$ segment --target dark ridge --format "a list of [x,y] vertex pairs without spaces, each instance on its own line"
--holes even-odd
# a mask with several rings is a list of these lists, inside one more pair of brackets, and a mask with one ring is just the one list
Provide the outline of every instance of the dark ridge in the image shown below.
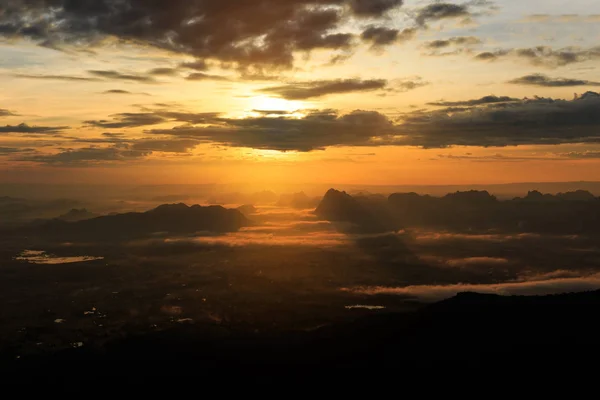
[[349,230],[356,230],[360,232],[386,232],[393,231],[398,229],[397,225],[388,216],[385,208],[378,207],[377,200],[373,201],[371,198],[363,196],[360,201],[345,192],[341,192],[331,188],[325,195],[315,211],[316,215],[321,218],[333,222],[342,222],[349,223],[353,225]]
[[73,209],[66,213],[58,217],[57,219],[68,222],[76,222],[89,219],[95,218],[100,215],[90,212],[85,208],[83,209]]
[[92,346],[16,361],[8,354],[4,355],[6,370],[23,372],[42,371],[47,374],[62,374],[76,363],[80,374],[96,376],[107,368],[113,374],[141,375],[149,373],[188,375],[200,374],[205,367],[331,367],[406,368],[412,370],[478,369],[512,371],[516,368],[546,368],[561,369],[584,365],[600,356],[597,340],[600,328],[595,319],[600,311],[600,291],[533,297],[505,297],[487,294],[465,293],[410,313],[380,314],[311,331],[270,334],[219,325],[196,325],[182,326],[171,330],[117,339],[101,347]]
[[388,203],[391,213],[407,227],[422,227],[454,231],[485,232],[493,231],[515,233],[524,232],[554,234],[600,234],[600,200],[588,191],[580,190],[552,195],[533,190],[526,197],[505,201],[500,201],[486,191],[459,192],[441,197],[421,196],[415,193],[396,193],[389,196]]
[[96,240],[107,241],[124,240],[147,237],[158,234],[192,234],[198,232],[224,233],[236,231],[251,223],[239,210],[227,209],[220,206],[203,207],[198,205],[190,206],[181,203],[162,205],[152,210],[142,213],[131,213],[103,216],[76,222],[53,220],[31,228],[26,229],[23,233],[35,236],[56,240],[80,241],[85,240]]

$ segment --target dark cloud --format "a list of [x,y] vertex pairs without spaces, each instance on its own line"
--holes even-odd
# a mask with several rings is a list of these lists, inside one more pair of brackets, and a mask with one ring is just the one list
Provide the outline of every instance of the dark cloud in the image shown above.
[[362,32],[361,37],[362,41],[369,42],[374,47],[381,47],[410,40],[415,37],[417,30],[413,28],[408,28],[401,31],[397,29],[382,27],[371,26]]
[[424,44],[425,47],[433,50],[445,48],[452,46],[467,46],[480,44],[482,43],[480,39],[476,37],[472,36],[462,36],[460,37],[453,37],[448,39],[431,41]]
[[209,67],[205,60],[197,60],[193,62],[188,62],[182,63],[178,66],[181,68],[192,69],[192,70],[201,71],[205,71],[209,69]]
[[476,146],[497,147],[523,145],[546,145],[569,143],[598,143],[597,133],[600,126],[600,97],[597,93],[589,92],[570,101],[537,97],[521,100],[491,96],[483,99],[458,102],[443,102],[483,106],[449,113],[445,110],[425,112],[421,110],[404,115],[396,122],[377,112],[367,111],[355,111],[343,116],[332,110],[310,112],[303,119],[289,116],[248,118],[244,119],[217,118],[205,126],[183,126],[170,129],[149,131],[154,135],[169,135],[184,139],[194,139],[237,147],[245,147],[286,151],[310,151],[333,146],[417,146],[427,148],[442,148],[452,146]]
[[55,166],[83,166],[105,162],[118,162],[129,161],[144,158],[152,152],[146,151],[124,149],[117,147],[109,147],[105,148],[97,147],[89,147],[78,149],[68,149],[55,154],[45,154],[39,153],[22,157],[18,160],[47,164]]
[[85,121],[85,124],[92,126],[100,127],[110,129],[115,129],[137,127],[159,124],[165,122],[165,118],[154,113],[121,113],[115,115],[113,120],[91,120]]
[[15,126],[9,125],[4,126],[0,126],[0,134],[5,133],[35,134],[57,134],[64,130],[70,128],[66,126],[49,127],[43,126],[31,126],[24,123],[20,124]]
[[108,94],[127,95],[139,95],[150,96],[150,94],[146,93],[139,93],[131,92],[126,90],[118,89],[111,89],[113,90],[108,90],[101,93],[104,94]]
[[387,81],[382,79],[375,80],[344,79],[346,80],[340,80],[318,81],[302,83],[294,83],[261,89],[261,92],[282,97],[289,100],[302,100],[320,97],[332,94],[369,91],[384,89],[387,85]]
[[126,90],[114,89],[112,90],[108,90],[102,93],[105,94],[133,94],[133,93]]
[[261,73],[250,73],[246,71],[242,73],[239,77],[239,79],[243,80],[252,81],[276,81],[280,80],[280,76],[276,75],[271,75],[260,72]]
[[399,7],[403,4],[403,0],[350,0],[350,6],[353,11],[357,16],[366,17],[380,17],[389,11],[395,8]]
[[197,140],[189,139],[174,140],[170,139],[153,139],[149,140],[143,140],[135,141],[130,148],[135,151],[152,152],[156,151],[160,152],[177,153],[186,153],[193,149],[200,144]]
[[405,143],[428,148],[445,147],[457,145],[497,147],[519,145],[578,143],[598,143],[597,132],[600,127],[600,97],[597,93],[589,92],[571,101],[540,98],[527,99],[505,103],[500,107],[484,107],[448,114],[445,110],[430,112],[415,112],[404,117],[403,123],[397,127],[406,138]]
[[460,4],[462,5],[447,3],[433,3],[421,9],[416,16],[416,20],[419,25],[424,26],[431,21],[436,21],[445,19],[460,18],[469,18],[471,14],[468,4]]
[[284,116],[275,118],[263,116],[254,118],[238,119],[219,118],[218,123],[203,127],[186,126],[165,130],[153,130],[148,133],[155,135],[168,135],[184,138],[190,138],[210,142],[215,142],[235,147],[247,147],[261,149],[270,149],[284,151],[310,151],[338,145],[374,145],[371,138],[394,132],[394,126],[384,115],[373,111],[355,111],[349,114],[341,115],[333,111],[312,111],[301,119]]
[[509,96],[502,96],[488,95],[490,96],[485,96],[479,99],[475,99],[463,101],[444,101],[432,102],[428,103],[428,105],[448,107],[456,107],[465,106],[469,107],[489,104],[502,103],[509,102],[520,101],[520,99],[508,97]]
[[424,81],[421,77],[417,77],[412,79],[403,79],[396,81],[395,88],[391,88],[392,91],[404,92],[416,89],[425,86],[429,85],[431,83]]
[[565,157],[571,159],[600,159],[600,151],[585,151],[581,152],[577,152],[559,153],[555,153],[556,156],[561,157]]
[[483,52],[478,54],[474,57],[478,60],[487,61],[492,61],[505,54],[503,54],[495,52]]
[[160,110],[155,112],[156,115],[166,119],[179,122],[183,122],[191,124],[204,124],[214,122],[217,120],[220,113],[212,112],[197,113],[187,112],[181,112],[164,110]]
[[565,78],[555,78],[551,77],[541,74],[532,74],[517,78],[512,80],[507,83],[536,86],[547,87],[562,87],[585,86],[600,86],[600,82],[595,82],[586,80]]
[[[113,115],[113,120],[91,120],[85,121],[86,125],[94,126],[103,128],[112,129],[130,128],[154,125],[170,121],[183,122],[193,124],[199,124],[211,122],[218,118],[219,113],[197,113],[170,111],[167,109],[160,109],[158,110],[147,110],[147,112],[137,113],[121,113]],[[169,105],[160,105],[164,107]]]
[[124,134],[112,133],[103,133],[101,138],[78,138],[73,140],[73,142],[91,144],[110,144],[115,150],[125,150],[145,152],[149,154],[154,152],[177,153],[187,153],[201,143],[196,139],[159,138],[143,139],[135,139],[127,138]]
[[157,76],[177,76],[178,74],[178,69],[174,68],[166,68],[162,67],[164,68],[155,68],[149,71],[148,70],[148,75]]
[[541,66],[553,68],[587,61],[600,59],[600,47],[596,47],[588,49],[584,49],[572,47],[560,49],[556,50],[547,46],[539,46],[531,48],[511,49],[503,49],[490,52],[483,52],[475,56],[476,60],[489,61],[495,61],[509,57],[514,59],[527,61],[529,63],[536,66]]
[[97,78],[87,77],[72,76],[64,75],[46,75],[24,74],[15,74],[14,77],[21,78],[31,79],[48,80],[72,81],[74,82],[81,81],[101,81]]
[[9,155],[21,153],[34,151],[33,149],[29,148],[18,148],[0,147],[0,156],[4,156]]
[[89,73],[93,75],[107,79],[113,80],[117,80],[130,81],[144,83],[156,83],[155,78],[149,75],[135,74],[127,74],[112,70],[90,70]]
[[251,111],[253,112],[266,115],[286,115],[291,114],[291,112],[282,110],[259,110],[255,109]]
[[190,74],[184,79],[191,81],[199,81],[210,80],[221,81],[225,81],[229,80],[229,78],[219,75],[209,74],[201,72],[197,72],[195,73]]
[[13,116],[17,115],[6,109],[0,109],[0,117]]
[[[294,52],[321,49],[345,49],[352,45],[353,34],[341,31],[351,17],[383,18],[388,11],[401,6],[402,0],[228,0],[215,1],[195,0],[173,0],[168,3],[148,0],[110,0],[88,1],[58,0],[5,0],[0,18],[0,36],[27,39],[50,48],[81,48],[89,50],[93,46],[101,46],[107,38],[154,47],[192,56],[202,60],[210,59],[233,64],[243,69],[250,66],[288,68],[294,65]],[[450,9],[443,11],[430,6],[420,14],[423,20],[447,18],[458,13]]]

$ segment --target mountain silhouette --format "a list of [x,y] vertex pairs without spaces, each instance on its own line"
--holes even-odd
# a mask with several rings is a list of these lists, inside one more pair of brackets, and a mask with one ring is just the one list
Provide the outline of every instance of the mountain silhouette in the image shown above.
[[190,206],[181,203],[177,204],[162,205],[152,210],[142,213],[131,213],[103,216],[76,222],[53,220],[32,228],[30,234],[47,238],[73,241],[78,240],[122,240],[147,237],[158,233],[173,234],[192,234],[198,232],[224,233],[236,231],[251,223],[240,211],[216,206],[203,207],[198,205]]
[[503,201],[499,200],[485,191],[458,192],[441,197],[422,196],[415,193],[396,193],[389,196],[388,203],[391,213],[407,227],[419,227],[455,231],[473,231],[526,232],[558,234],[600,233],[600,200],[588,191],[580,190],[552,195],[533,190],[528,193],[526,197]]
[[100,215],[90,212],[85,208],[83,209],[73,209],[66,213],[56,218],[67,222],[76,222],[89,219],[95,218]]
[[387,210],[377,206],[378,203],[369,201],[367,197],[362,197],[360,201],[348,194],[331,188],[325,195],[316,209],[315,214],[322,219],[334,222],[345,222],[353,225],[349,230],[363,233],[372,232],[384,232],[393,231],[398,229],[397,225],[387,217]]

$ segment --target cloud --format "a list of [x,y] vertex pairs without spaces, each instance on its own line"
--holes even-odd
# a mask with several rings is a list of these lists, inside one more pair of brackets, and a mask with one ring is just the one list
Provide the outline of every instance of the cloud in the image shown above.
[[597,131],[600,126],[600,94],[590,92],[571,101],[538,97],[483,107],[449,114],[444,110],[429,112],[414,112],[406,115],[402,124],[398,127],[402,134],[404,143],[425,147],[444,147],[456,145],[501,147],[506,146],[531,144],[598,143]]
[[24,123],[15,126],[9,125],[4,126],[0,126],[0,134],[5,133],[10,133],[33,134],[57,134],[64,130],[70,128],[66,126],[49,127],[43,126],[30,126]]
[[400,79],[396,81],[396,87],[391,89],[393,91],[406,92],[412,90],[429,85],[431,83],[424,81],[421,77],[417,77],[412,79]]
[[350,0],[350,6],[354,14],[360,17],[380,17],[389,11],[395,8],[399,7],[403,4],[403,0]]
[[219,75],[209,74],[201,72],[197,72],[195,73],[189,74],[185,79],[189,81],[199,81],[208,80],[223,81],[227,81],[230,79],[229,78]]
[[260,91],[271,95],[275,95],[290,100],[303,100],[321,97],[333,94],[370,91],[383,89],[387,86],[387,81],[382,79],[372,80],[348,79],[319,81],[300,83],[294,83],[262,89]]
[[397,295],[414,297],[424,301],[431,302],[439,301],[452,297],[461,292],[472,292],[502,295],[546,295],[558,293],[577,292],[595,290],[600,289],[600,275],[596,275],[575,277],[576,278],[563,278],[540,280],[531,280],[520,282],[511,282],[495,284],[466,284],[444,285],[424,285],[400,287],[363,287],[344,289],[343,290],[358,294],[367,295]]
[[378,112],[358,110],[343,116],[331,110],[310,112],[302,119],[285,116],[274,118],[265,116],[240,119],[219,118],[217,122],[208,126],[184,126],[171,129],[155,130],[148,131],[154,135],[168,135],[184,138],[191,138],[209,142],[214,142],[235,147],[244,147],[285,151],[310,151],[338,145],[375,145],[371,138],[381,135],[394,132],[394,126],[388,118]]
[[196,60],[192,62],[185,62],[180,64],[179,67],[180,68],[190,69],[198,71],[206,71],[210,68],[209,67],[205,60]]
[[91,120],[85,121],[85,124],[98,127],[111,129],[115,129],[137,127],[159,124],[165,122],[165,118],[154,113],[121,113],[115,115],[113,120]]
[[493,52],[484,52],[477,54],[475,57],[475,59],[483,61],[491,61],[495,60],[501,56],[505,55],[505,53]]
[[255,109],[251,111],[253,112],[266,115],[287,115],[292,114],[292,112],[283,110],[261,110]]
[[177,76],[178,74],[178,69],[174,68],[155,68],[148,71],[148,75],[157,76]]
[[17,115],[6,109],[0,109],[0,117],[13,116]]
[[[110,129],[130,128],[154,125],[171,121],[182,122],[193,124],[198,124],[214,122],[220,114],[212,112],[198,113],[171,111],[164,109],[153,110],[145,109],[148,112],[134,113],[121,113],[112,115],[113,120],[89,120],[83,122],[87,125]],[[160,106],[169,107],[165,104],[156,104]]]
[[508,83],[515,84],[535,86],[546,87],[563,87],[586,86],[600,86],[600,82],[595,82],[586,80],[565,78],[554,78],[541,74],[532,74],[517,78],[509,81]]
[[424,44],[424,47],[433,50],[441,49],[453,46],[468,46],[480,44],[483,42],[478,38],[473,36],[461,36],[459,37],[453,37],[448,39],[431,41]]
[[[239,79],[243,80],[252,81],[276,81],[280,80],[280,76],[276,75],[272,75],[266,74],[263,72],[253,73],[245,71],[239,77]],[[339,56],[334,56],[337,57]]]
[[156,83],[154,77],[148,75],[132,74],[127,74],[121,73],[117,71],[111,70],[90,70],[89,73],[96,76],[107,79],[113,80],[117,80],[130,81],[144,83]]
[[285,151],[310,151],[333,146],[417,146],[427,148],[442,148],[450,146],[475,146],[498,147],[524,145],[547,145],[569,143],[599,143],[597,133],[600,126],[600,95],[589,92],[573,100],[565,100],[536,97],[532,99],[512,100],[507,102],[495,101],[502,98],[486,98],[467,102],[478,103],[483,106],[449,113],[445,110],[429,111],[418,110],[404,115],[396,122],[377,112],[359,110],[343,115],[331,110],[309,112],[302,118],[287,116],[269,117],[265,116],[242,119],[225,118],[221,117],[205,122],[206,126],[182,126],[171,129],[150,130],[150,134],[176,136],[180,138],[190,138],[232,146]]
[[126,90],[118,89],[111,89],[113,90],[108,90],[101,93],[104,94],[108,94],[127,95],[137,95],[152,96],[148,93],[142,93],[144,92],[139,93],[131,92]]
[[15,74],[12,76],[19,78],[31,79],[48,80],[52,80],[69,81],[73,82],[84,81],[101,81],[97,78],[87,77],[72,76],[64,75],[47,75],[25,74]]
[[518,60],[523,60],[533,65],[554,68],[587,61],[600,59],[600,47],[585,49],[574,47],[569,47],[556,50],[547,46],[536,46],[538,47],[514,49],[503,49],[490,52],[489,51],[480,53],[475,56],[476,60],[493,62],[508,57]]
[[103,136],[110,138],[121,138],[125,136],[123,133],[116,133],[104,132],[106,133],[102,133],[102,137]]
[[448,107],[465,106],[469,107],[490,104],[520,101],[520,99],[508,97],[509,96],[500,96],[491,95],[476,99],[460,101],[442,101],[426,103],[429,105]]
[[463,18],[467,18],[471,16],[471,13],[467,4],[433,3],[419,10],[415,20],[419,25],[424,26],[431,21],[436,21],[446,19]]
[[371,43],[372,47],[378,48],[396,43],[399,43],[411,40],[416,36],[417,30],[413,28],[407,28],[401,31],[397,29],[382,27],[371,26],[362,32],[361,39],[366,42]]
[[0,156],[4,156],[9,155],[21,153],[34,151],[33,149],[29,148],[18,148],[4,147],[0,147]]
[[105,148],[95,147],[89,147],[78,149],[68,149],[55,154],[42,154],[38,153],[33,155],[21,157],[18,161],[26,161],[46,164],[56,166],[83,166],[105,162],[119,162],[135,160],[148,156],[151,152],[146,151],[123,149],[116,147],[109,147]]
[[517,22],[524,23],[553,23],[551,24],[560,23],[592,23],[600,21],[600,15],[594,14],[589,15],[567,14],[558,15],[542,14],[531,14]]
[[197,140],[189,139],[176,140],[168,139],[152,139],[148,140],[143,140],[135,141],[130,148],[135,151],[150,152],[159,151],[157,152],[178,153],[186,153],[198,146],[200,144]]
[[[173,0],[167,6],[164,2],[133,0],[104,0],[99,2],[87,1],[57,0],[47,1],[9,0],[0,16],[0,35],[13,39],[26,39],[51,48],[88,49],[104,45],[109,38],[188,55],[201,60],[213,60],[234,64],[241,69],[253,66],[271,68],[291,68],[294,63],[295,52],[322,49],[345,49],[352,46],[353,34],[343,31],[353,17],[368,18],[376,21],[384,18],[387,12],[403,5],[401,0],[263,0],[259,2],[248,0],[223,0],[215,2],[200,0]],[[423,19],[436,19],[450,17],[453,10],[443,11],[429,9],[423,13]]]
[[105,94],[133,94],[133,93],[126,90],[114,89],[110,90],[108,90],[102,93]]
[[600,159],[600,151],[581,151],[583,152],[578,152],[558,153],[554,153],[554,155],[558,157],[562,157],[570,159]]
[[218,116],[222,113],[214,112],[195,113],[189,112],[182,112],[163,110],[159,110],[154,112],[159,117],[169,120],[188,123],[191,124],[205,124],[214,122],[218,121]]

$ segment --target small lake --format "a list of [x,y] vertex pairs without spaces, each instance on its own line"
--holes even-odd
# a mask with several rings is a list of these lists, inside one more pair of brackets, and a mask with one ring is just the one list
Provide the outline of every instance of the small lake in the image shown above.
[[13,259],[19,261],[25,261],[32,264],[49,265],[55,265],[77,263],[95,261],[104,259],[104,257],[84,256],[64,257],[48,254],[44,251],[32,250],[25,250]]

